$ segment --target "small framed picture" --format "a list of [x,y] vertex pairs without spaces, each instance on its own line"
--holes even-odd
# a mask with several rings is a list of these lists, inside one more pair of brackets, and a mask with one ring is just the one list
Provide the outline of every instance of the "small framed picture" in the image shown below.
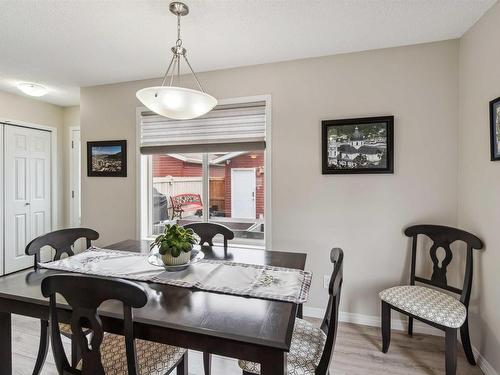
[[393,173],[394,123],[394,116],[387,116],[383,117],[374,117],[350,119],[328,120],[322,122],[322,174],[361,174],[384,173]]
[[491,157],[492,161],[500,160],[500,97],[490,102],[490,123]]
[[119,140],[117,141],[99,141],[87,142],[87,175],[90,177],[127,177],[127,157],[126,140]]

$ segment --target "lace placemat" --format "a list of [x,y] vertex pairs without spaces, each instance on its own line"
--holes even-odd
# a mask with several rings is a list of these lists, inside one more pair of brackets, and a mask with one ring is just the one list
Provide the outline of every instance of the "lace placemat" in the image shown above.
[[40,267],[50,269],[135,280],[165,284],[235,295],[246,296],[297,303],[307,302],[312,276],[310,272],[294,269],[232,262],[228,261],[203,259],[184,270],[176,272],[168,272],[160,267],[150,264],[147,259],[148,255],[129,252],[92,247],[85,251],[64,259],[47,263],[40,263]]

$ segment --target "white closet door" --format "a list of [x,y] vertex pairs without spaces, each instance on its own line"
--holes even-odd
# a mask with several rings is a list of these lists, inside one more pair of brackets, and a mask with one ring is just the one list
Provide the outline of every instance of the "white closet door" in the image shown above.
[[49,231],[51,227],[51,188],[50,184],[51,178],[51,136],[49,132],[21,127],[6,125],[4,133],[4,169],[5,209],[4,213],[5,231],[5,274],[29,267],[33,264],[33,258],[25,255],[25,247],[32,239]]

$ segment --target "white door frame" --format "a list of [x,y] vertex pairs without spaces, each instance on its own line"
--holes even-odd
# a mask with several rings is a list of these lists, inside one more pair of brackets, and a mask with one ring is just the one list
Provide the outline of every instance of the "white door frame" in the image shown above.
[[[33,123],[15,120],[7,118],[0,118],[0,122],[10,125],[35,129],[42,130],[46,130],[51,132],[51,203],[52,207],[51,212],[51,229],[55,230],[59,228],[59,215],[58,206],[59,208],[58,199],[58,177],[59,173],[58,164],[58,135],[56,127]],[[2,148],[2,154],[3,152],[3,146]]]
[[[68,196],[69,198],[67,202],[69,206],[69,220],[68,222],[69,226],[74,226],[77,224],[73,222],[74,211],[74,203],[72,194],[75,189],[74,183],[75,173],[73,167],[75,163],[74,157],[73,146],[73,131],[80,131],[80,126],[72,126],[68,128],[69,132],[68,137],[69,159],[69,173]],[[80,207],[81,205],[81,195],[78,196]],[[80,145],[80,155],[82,150]],[[81,174],[81,168],[80,170],[80,176]],[[82,167],[80,164],[80,168]],[[81,186],[80,191],[81,193]]]
[[252,171],[254,180],[253,195],[254,199],[253,200],[253,213],[255,214],[255,218],[257,219],[256,212],[257,188],[256,190],[256,168],[252,168],[248,167],[250,168],[231,168],[231,217],[237,217],[235,216],[234,215],[234,198],[233,200],[234,189],[233,184],[234,186],[234,171]]

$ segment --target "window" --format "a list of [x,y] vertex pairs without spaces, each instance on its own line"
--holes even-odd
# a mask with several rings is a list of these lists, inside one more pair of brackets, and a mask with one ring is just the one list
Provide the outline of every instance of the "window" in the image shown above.
[[266,175],[269,153],[266,149],[265,137],[267,113],[265,101],[218,106],[208,114],[195,120],[175,121],[159,116],[145,110],[139,113],[139,122],[141,129],[141,191],[148,195],[147,199],[140,193],[141,211],[141,237],[150,238],[162,232],[166,224],[175,223],[182,225],[199,221],[219,223],[228,227],[236,234],[232,243],[256,246],[265,246],[266,212],[269,202],[266,186],[269,182]]
[[[150,235],[160,234],[166,224],[176,223],[180,225],[201,221],[215,222],[229,227],[235,234],[234,242],[255,245],[264,245],[264,225],[265,221],[264,210],[265,189],[264,182],[264,150],[250,151],[211,153],[157,154],[151,156],[152,186],[151,212],[152,216]],[[204,171],[208,168],[209,173],[204,179]]]
[[163,155],[152,155],[152,197],[151,201],[152,205],[152,227],[150,233],[154,235],[162,233],[164,228],[165,224],[180,221],[180,224],[185,224],[186,219],[190,222],[202,220],[203,210],[203,201],[201,198],[203,194],[203,183],[202,154],[165,154]]
[[235,239],[239,242],[259,243],[263,244],[265,217],[264,211],[265,191],[264,176],[265,156],[263,150],[243,152],[235,152],[216,154],[209,154],[210,173],[209,178],[209,196],[211,209],[209,220],[225,225],[232,229],[235,234]]

